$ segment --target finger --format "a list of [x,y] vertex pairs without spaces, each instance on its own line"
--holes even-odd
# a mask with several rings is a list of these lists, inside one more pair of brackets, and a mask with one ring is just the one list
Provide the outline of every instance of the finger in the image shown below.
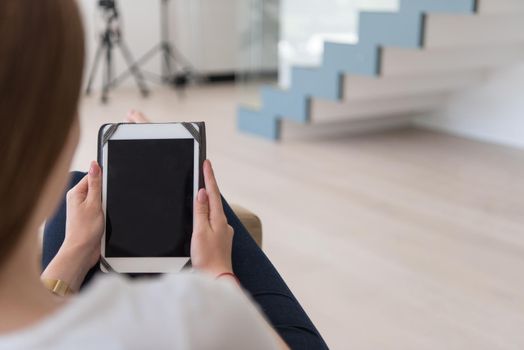
[[135,111],[132,109],[130,110],[129,110],[125,118],[124,119],[125,122],[134,123],[135,123],[134,118],[133,120],[133,115]]
[[125,119],[127,122],[136,123],[148,123],[149,121],[147,117],[142,113],[138,111],[136,111],[132,109],[132,110],[129,111]]
[[200,189],[197,195],[197,198],[194,205],[194,231],[198,231],[209,228],[209,203],[207,194],[205,189]]
[[92,161],[87,177],[88,179],[88,185],[87,200],[92,203],[101,203],[102,182],[101,169],[96,161]]
[[209,215],[211,223],[222,223],[225,219],[221,198],[220,192],[214,174],[211,164],[209,160],[205,160],[203,165],[205,186],[209,199],[210,215]]
[[142,112],[138,111],[135,114],[137,119],[139,123],[148,123],[150,122],[149,118],[146,117]]

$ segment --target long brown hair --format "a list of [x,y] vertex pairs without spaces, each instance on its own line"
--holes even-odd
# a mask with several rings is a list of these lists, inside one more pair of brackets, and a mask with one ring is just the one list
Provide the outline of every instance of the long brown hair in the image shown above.
[[79,12],[75,0],[0,0],[0,265],[13,249],[31,217],[49,174],[57,161],[75,119],[80,91],[84,60],[84,36]]

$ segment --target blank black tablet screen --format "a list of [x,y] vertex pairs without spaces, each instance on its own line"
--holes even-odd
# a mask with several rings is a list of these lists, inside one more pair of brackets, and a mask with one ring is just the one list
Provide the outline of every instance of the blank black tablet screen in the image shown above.
[[189,257],[193,215],[194,139],[148,139],[146,140],[108,140],[106,215],[106,246],[105,253],[107,257]]

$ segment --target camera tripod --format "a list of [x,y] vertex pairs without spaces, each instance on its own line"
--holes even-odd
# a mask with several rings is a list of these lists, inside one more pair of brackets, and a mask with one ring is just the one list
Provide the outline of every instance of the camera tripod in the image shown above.
[[162,63],[160,76],[149,72],[144,72],[147,78],[156,82],[172,84],[176,88],[184,88],[188,83],[190,79],[196,79],[197,75],[195,70],[188,60],[184,58],[174,45],[171,42],[169,38],[169,21],[168,0],[161,0],[160,5],[160,19],[161,41],[147,52],[140,58],[136,61],[136,65],[140,66],[144,64],[158,53],[160,54]]
[[[100,40],[95,55],[94,63],[90,72],[86,89],[86,94],[90,95],[92,86],[99,63],[104,55],[105,67],[102,78],[102,89],[101,102],[106,103],[108,99],[109,90],[115,87],[130,74],[133,76],[141,93],[144,97],[148,96],[149,90],[146,85],[144,78],[137,64],[134,60],[130,51],[122,38],[119,26],[119,14],[114,0],[100,0],[98,4],[104,13],[105,17],[105,27],[104,31],[100,36]],[[113,48],[118,47],[128,67],[126,71],[114,78],[113,75]]]

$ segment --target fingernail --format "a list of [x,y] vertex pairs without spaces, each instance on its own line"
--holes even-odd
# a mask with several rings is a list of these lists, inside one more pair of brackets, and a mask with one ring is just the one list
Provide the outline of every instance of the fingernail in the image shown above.
[[92,161],[90,166],[89,173],[90,175],[94,176],[98,176],[100,170],[98,165],[96,161]]
[[207,199],[207,194],[205,189],[203,188],[201,189],[200,189],[197,195],[197,199],[199,203],[206,203]]

